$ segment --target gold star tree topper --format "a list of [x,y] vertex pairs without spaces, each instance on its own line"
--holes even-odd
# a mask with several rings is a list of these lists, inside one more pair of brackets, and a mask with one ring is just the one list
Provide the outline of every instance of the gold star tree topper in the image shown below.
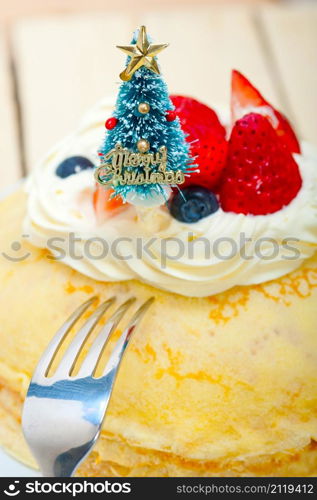
[[138,34],[137,43],[127,46],[116,46],[121,50],[131,57],[131,58],[125,70],[120,73],[120,77],[123,81],[127,81],[131,79],[133,75],[140,67],[144,66],[155,73],[160,75],[160,72],[155,56],[167,47],[169,44],[151,44],[148,39],[145,26],[141,26]]

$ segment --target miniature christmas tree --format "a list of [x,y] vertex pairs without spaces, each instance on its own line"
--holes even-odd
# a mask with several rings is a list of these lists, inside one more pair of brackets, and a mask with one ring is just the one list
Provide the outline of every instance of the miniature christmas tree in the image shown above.
[[128,55],[126,69],[119,75],[123,82],[120,87],[113,117],[109,118],[106,123],[107,132],[104,143],[99,152],[102,164],[96,171],[96,180],[107,189],[112,188],[114,197],[121,197],[123,201],[147,206],[161,204],[167,200],[172,187],[184,182],[186,173],[193,167],[189,152],[189,148],[169,96],[167,87],[160,74],[156,56],[167,45],[153,45],[148,40],[145,27],[143,25],[134,37],[130,46],[118,47]]

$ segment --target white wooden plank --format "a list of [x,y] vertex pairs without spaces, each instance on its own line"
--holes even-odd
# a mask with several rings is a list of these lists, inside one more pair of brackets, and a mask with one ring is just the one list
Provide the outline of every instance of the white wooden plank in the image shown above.
[[170,46],[160,57],[160,62],[171,92],[183,93],[191,95],[211,103],[219,103],[229,106],[231,69],[235,68],[246,74],[261,90],[264,94],[276,104],[280,104],[274,83],[273,76],[269,71],[254,21],[253,9],[242,5],[234,5],[226,6],[212,5],[208,7],[197,7],[189,9],[170,8],[167,16],[165,12],[147,14],[139,19],[148,26],[156,41],[169,42]]
[[114,46],[129,37],[133,27],[127,15],[107,13],[95,15],[54,16],[49,18],[37,18],[20,21],[13,27],[13,43],[18,75],[19,89],[22,102],[22,113],[27,165],[30,170],[41,156],[57,141],[73,130],[83,113],[101,97],[116,92],[119,80],[119,75],[124,59]]
[[267,36],[286,95],[299,132],[302,137],[317,144],[317,69],[316,65],[317,57],[317,5],[312,3],[304,5],[301,1],[300,5],[278,6],[267,6],[262,8],[261,15],[264,29]]
[[[194,4],[194,0],[132,0],[119,0],[115,2],[112,0],[22,0],[10,0],[10,2],[2,2],[1,9],[1,17],[7,19],[13,19],[18,17],[27,16],[55,14],[81,12],[86,12],[112,10],[116,8],[126,11],[130,8],[141,10],[148,9],[154,6],[161,8],[163,6],[169,8],[171,3],[179,7],[180,11],[185,4]],[[231,3],[235,2],[238,3],[242,1],[253,4],[267,1],[276,2],[281,0],[229,0]],[[220,3],[224,3],[228,0],[199,0],[199,4]]]
[[17,129],[15,119],[16,118],[12,76],[10,72],[10,68],[8,50],[4,30],[0,27],[0,114],[1,118],[0,139],[0,189],[5,188],[11,184],[15,183],[22,175],[18,142]]

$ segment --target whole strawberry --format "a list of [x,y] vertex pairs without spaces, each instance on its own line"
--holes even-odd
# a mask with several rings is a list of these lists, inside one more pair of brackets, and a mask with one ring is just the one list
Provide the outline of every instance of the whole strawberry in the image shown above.
[[172,95],[171,99],[175,107],[176,113],[180,121],[183,130],[186,134],[186,139],[190,145],[190,152],[197,167],[197,172],[193,172],[186,180],[181,188],[193,185],[206,187],[211,190],[215,190],[223,171],[225,165],[227,150],[227,142],[225,138],[226,132],[217,115],[214,110],[202,103],[192,98],[181,96]]
[[228,143],[224,138],[216,135],[210,129],[201,127],[195,138],[193,132],[190,133],[188,137],[188,141],[191,141],[190,152],[199,171],[191,173],[189,177],[186,177],[185,183],[181,187],[185,187],[193,185],[197,185],[205,187],[211,190],[215,191],[223,172],[226,162]]
[[246,214],[261,215],[274,213],[290,203],[296,196],[302,185],[302,181],[297,164],[284,142],[278,135],[267,118],[261,114],[251,113],[237,121],[233,128],[229,142],[227,162],[223,174],[220,189],[220,203],[223,210]]
[[226,131],[224,127],[220,122],[216,113],[213,109],[201,102],[193,98],[179,95],[171,95],[170,97],[175,109],[176,113],[180,120],[183,130],[187,131],[187,129],[199,131],[199,127],[212,129],[215,134],[224,138],[226,134]]
[[290,123],[286,117],[272,106],[250,82],[246,77],[236,70],[232,70],[231,112],[233,125],[238,119],[252,112],[261,114],[267,118],[287,148],[294,153],[300,153],[300,146],[295,133]]

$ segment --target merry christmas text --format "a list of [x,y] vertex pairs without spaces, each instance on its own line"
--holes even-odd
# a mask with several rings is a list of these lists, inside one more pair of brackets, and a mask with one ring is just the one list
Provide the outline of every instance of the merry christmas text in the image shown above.
[[[133,185],[156,184],[168,184],[172,185],[181,184],[185,181],[184,171],[180,170],[167,170],[167,150],[166,146],[161,146],[157,152],[149,152],[145,153],[135,152],[123,147],[120,143],[117,143],[115,148],[103,155],[103,162],[95,172],[95,177],[98,183],[105,185]],[[135,167],[135,170],[128,167]]]

